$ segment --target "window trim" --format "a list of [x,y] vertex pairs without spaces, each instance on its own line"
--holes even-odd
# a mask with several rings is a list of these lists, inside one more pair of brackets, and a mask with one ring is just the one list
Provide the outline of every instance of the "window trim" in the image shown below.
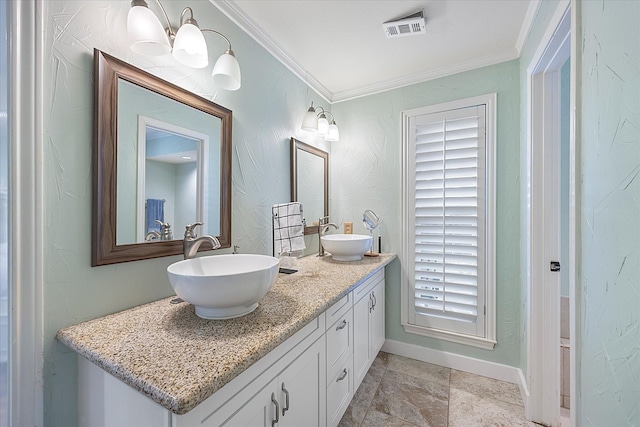
[[[401,274],[401,323],[405,332],[490,350],[496,346],[496,279],[495,275],[496,263],[496,171],[497,93],[492,93],[403,111],[401,116],[402,122],[402,227],[405,231],[402,235],[401,259],[405,261]],[[409,121],[412,117],[475,106],[486,104],[486,128],[485,157],[486,175],[485,179],[486,201],[485,278],[486,282],[485,295],[485,332],[484,337],[462,334],[458,332],[425,327],[409,323],[410,313],[413,309],[413,290],[410,285],[406,264],[412,255],[409,249],[413,235],[408,229],[409,217],[413,210],[409,205],[412,195],[414,182],[409,180]]]

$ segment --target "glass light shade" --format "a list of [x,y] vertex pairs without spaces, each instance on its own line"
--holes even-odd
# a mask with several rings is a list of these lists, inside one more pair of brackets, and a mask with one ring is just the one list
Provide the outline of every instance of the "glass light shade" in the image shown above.
[[186,66],[193,68],[205,68],[208,64],[208,55],[207,46],[203,35],[198,27],[190,23],[184,23],[179,29],[174,40],[173,55],[177,61]]
[[314,132],[318,131],[318,118],[312,105],[305,115],[301,127],[302,131],[303,130]]
[[319,119],[318,120],[317,132],[322,135],[326,135],[328,133],[329,127],[329,123],[327,119],[326,118],[325,114],[321,114]]
[[156,15],[148,8],[143,6],[134,6],[129,9],[127,20],[127,30],[131,49],[136,53],[148,55],[163,55],[171,52],[171,46],[167,35]]
[[324,138],[325,141],[339,141],[339,131],[337,126],[334,120],[329,126],[327,135]]
[[212,79],[215,85],[220,88],[233,91],[239,89],[241,85],[241,74],[239,65],[232,51],[228,50],[221,56],[217,60],[213,68]]

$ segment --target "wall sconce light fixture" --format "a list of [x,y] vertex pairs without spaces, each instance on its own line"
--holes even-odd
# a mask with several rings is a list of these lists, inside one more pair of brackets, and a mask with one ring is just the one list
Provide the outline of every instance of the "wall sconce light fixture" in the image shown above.
[[208,64],[208,50],[204,37],[204,33],[213,33],[223,38],[228,44],[226,51],[220,56],[213,67],[212,78],[217,87],[228,90],[238,90],[241,85],[241,77],[240,68],[228,38],[218,31],[207,29],[200,29],[190,7],[185,7],[181,13],[179,29],[172,27],[167,14],[160,1],[156,0],[166,20],[167,25],[165,29],[157,17],[149,8],[146,0],[132,0],[127,19],[127,28],[132,50],[137,53],[148,55],[162,55],[171,53],[176,60],[186,66],[193,68],[205,68]]
[[[339,141],[339,132],[333,114],[321,107],[314,107],[312,102],[302,122],[301,129],[323,135],[325,141]],[[331,115],[331,121],[330,123],[325,115]],[[316,110],[321,110],[320,112],[316,112]]]

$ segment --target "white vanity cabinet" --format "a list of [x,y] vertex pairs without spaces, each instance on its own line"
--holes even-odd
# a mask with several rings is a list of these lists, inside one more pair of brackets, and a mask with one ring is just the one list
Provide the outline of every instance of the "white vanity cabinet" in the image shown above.
[[354,291],[354,298],[355,304],[353,309],[354,325],[354,348],[353,352],[354,374],[354,390],[358,388],[385,341],[385,291],[384,270],[378,272]]
[[[80,427],[191,427],[195,426],[214,427],[222,426],[233,427],[334,427],[338,425],[353,396],[384,342],[385,325],[384,310],[384,268],[380,268],[330,307],[262,357],[205,400],[199,400],[197,395],[200,384],[195,384],[192,390],[187,386],[167,397],[166,408],[83,357],[78,357],[78,419]],[[168,409],[179,401],[183,408],[191,401],[195,407],[182,415],[177,415]],[[148,390],[149,395],[162,395],[163,390]]]
[[248,385],[248,391],[254,394],[247,399],[244,393],[234,397],[200,423],[201,426],[266,427],[278,426],[283,427],[297,427],[301,426],[318,427],[325,425],[324,416],[324,392],[325,380],[324,359],[325,349],[321,338],[280,372],[276,377],[268,381],[263,385],[261,381],[257,380]]
[[79,426],[84,427],[182,427],[206,426],[253,427],[263,426],[274,427],[300,426],[321,427],[326,426],[326,354],[324,337],[325,327],[325,314],[323,313],[203,402],[184,415],[177,415],[148,398],[84,358],[79,358]]

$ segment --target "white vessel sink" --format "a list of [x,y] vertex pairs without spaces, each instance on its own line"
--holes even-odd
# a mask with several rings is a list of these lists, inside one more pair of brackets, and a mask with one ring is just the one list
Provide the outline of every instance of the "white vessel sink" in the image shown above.
[[355,234],[333,234],[329,235],[321,236],[321,242],[325,250],[331,254],[333,259],[339,261],[353,261],[362,259],[364,253],[369,251],[372,240],[371,236]]
[[179,297],[195,306],[196,313],[199,317],[207,319],[228,319],[245,315],[250,313],[257,308],[259,302],[274,284],[277,278],[279,267],[279,259],[270,256],[251,254],[229,254],[225,255],[208,256],[184,260],[170,265],[167,269],[170,282],[174,290]]

